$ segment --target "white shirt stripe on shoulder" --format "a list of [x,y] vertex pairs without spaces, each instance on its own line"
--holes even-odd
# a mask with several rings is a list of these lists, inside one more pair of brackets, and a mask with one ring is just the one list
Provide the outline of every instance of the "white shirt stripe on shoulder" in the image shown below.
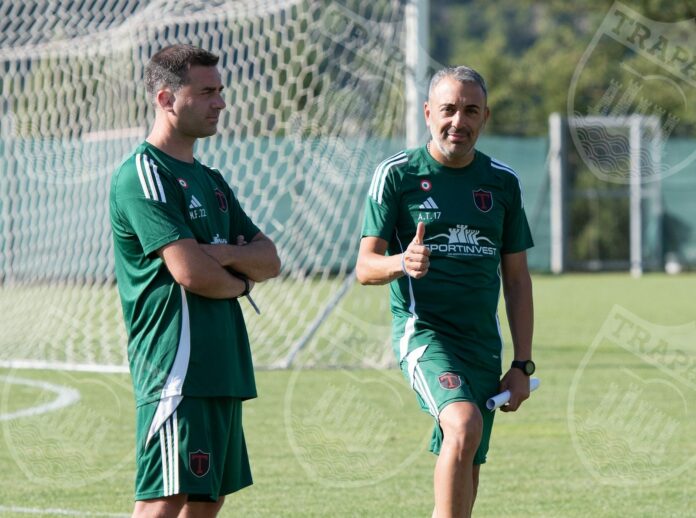
[[151,165],[153,173],[154,174],[158,189],[161,201],[166,204],[166,198],[163,187],[161,181],[160,174],[159,176],[157,165],[152,161],[151,160]]
[[405,157],[405,153],[401,152],[386,159],[380,163],[377,167],[373,176],[369,191],[369,195],[376,200],[377,196],[377,190],[379,186],[381,178],[385,168],[386,167],[395,160]]
[[515,171],[509,166],[497,160],[491,158],[491,166],[495,168],[509,173],[513,175],[517,180],[520,191],[521,207],[524,208],[524,200],[522,186],[519,177]]
[[151,199],[152,197],[149,192],[145,180],[142,164],[142,160],[143,154],[136,154],[135,160],[136,168],[140,183],[143,190],[144,194],[147,199]]
[[157,190],[156,189],[151,167],[151,163],[149,159],[150,158],[143,154],[143,168],[145,175],[145,177],[148,183],[152,197],[156,201],[161,201]]
[[370,187],[368,192],[371,197],[376,191],[376,190],[383,167],[395,159],[400,157],[404,155],[403,151],[389,157],[378,164],[373,175]]
[[372,198],[380,204],[381,204],[383,197],[383,193],[386,181],[386,178],[389,172],[394,166],[408,162],[408,157],[402,152],[382,162],[377,168],[374,174],[373,179],[369,193]]

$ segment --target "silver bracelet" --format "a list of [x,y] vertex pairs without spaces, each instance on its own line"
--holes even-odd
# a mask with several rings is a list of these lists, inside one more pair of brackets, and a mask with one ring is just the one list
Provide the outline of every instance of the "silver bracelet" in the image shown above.
[[401,263],[402,270],[405,276],[410,277],[411,277],[407,270],[406,271],[405,258],[405,251],[403,254],[402,252]]

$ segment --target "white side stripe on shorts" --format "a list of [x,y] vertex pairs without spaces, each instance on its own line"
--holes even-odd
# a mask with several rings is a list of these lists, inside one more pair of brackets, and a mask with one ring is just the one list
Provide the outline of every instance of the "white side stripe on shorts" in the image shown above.
[[168,481],[169,483],[167,464],[166,443],[165,439],[164,426],[160,428],[159,436],[160,434],[160,448],[161,454],[162,470],[163,490],[164,496],[169,496],[169,488]]
[[419,366],[416,366],[413,376],[414,376],[414,388],[416,391],[426,403],[432,416],[437,419],[439,418],[439,413],[437,405],[424,377],[423,373]]
[[165,497],[178,494],[179,490],[178,427],[176,410],[168,420],[164,424],[159,430],[162,468],[163,492]]

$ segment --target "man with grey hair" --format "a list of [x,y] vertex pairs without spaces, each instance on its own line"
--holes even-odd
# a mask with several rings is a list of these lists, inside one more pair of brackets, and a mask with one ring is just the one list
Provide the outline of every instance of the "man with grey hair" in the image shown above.
[[[529,376],[535,371],[532,356],[533,311],[531,281],[527,266],[526,252],[533,244],[524,209],[519,178],[510,167],[478,151],[474,146],[490,115],[485,80],[474,70],[464,66],[444,69],[433,75],[423,113],[432,139],[424,146],[403,151],[378,164],[369,190],[356,271],[359,282],[370,285],[389,283],[393,321],[393,347],[404,376],[415,391],[421,407],[436,419],[430,450],[438,455],[434,475],[435,507],[432,515],[437,518],[470,516],[478,487],[480,465],[486,461],[494,414],[486,409],[485,400],[501,390],[511,390],[510,402],[502,411],[515,411],[529,395]],[[502,343],[497,312],[501,280],[514,348],[514,360],[501,381]]]
[[114,242],[116,275],[128,337],[128,354],[136,402],[136,472],[134,517],[216,516],[226,495],[250,485],[252,481],[242,426],[242,401],[257,397],[249,341],[238,298],[249,294],[255,283],[278,275],[280,263],[275,247],[245,213],[221,173],[195,160],[193,150],[196,139],[215,135],[221,111],[225,108],[217,55],[190,45],[172,45],[153,55],[145,73],[148,95],[155,108],[155,120],[151,133],[113,174],[110,196],[110,211]]

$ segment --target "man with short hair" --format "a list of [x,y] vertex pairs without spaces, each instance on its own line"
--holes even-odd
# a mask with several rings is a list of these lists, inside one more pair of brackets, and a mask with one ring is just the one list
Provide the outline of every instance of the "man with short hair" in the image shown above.
[[129,340],[128,354],[136,401],[136,450],[135,517],[216,516],[225,496],[252,483],[242,425],[242,401],[257,396],[247,333],[238,298],[249,294],[255,284],[279,274],[280,262],[274,245],[245,213],[221,174],[194,159],[193,150],[196,139],[215,135],[221,111],[225,108],[217,56],[202,49],[186,45],[174,45],[155,53],[146,69],[147,93],[155,109],[155,121],[150,135],[116,171],[111,184],[110,209],[114,243],[116,275]]
[[[524,211],[519,179],[512,169],[475,149],[476,141],[490,114],[485,81],[475,70],[465,67],[443,69],[432,77],[424,113],[432,139],[424,146],[396,154],[378,165],[369,190],[356,273],[361,284],[390,284],[394,350],[407,381],[416,392],[421,407],[436,419],[430,450],[439,455],[434,472],[435,508],[432,515],[437,518],[470,516],[477,490],[480,465],[485,462],[494,414],[486,410],[485,401],[500,390],[511,390],[511,399],[503,411],[515,411],[529,395],[529,376],[533,373],[532,350],[533,311],[531,281],[527,266],[526,249],[534,245]],[[501,276],[514,347],[514,361],[501,381],[502,342],[497,313]]]

